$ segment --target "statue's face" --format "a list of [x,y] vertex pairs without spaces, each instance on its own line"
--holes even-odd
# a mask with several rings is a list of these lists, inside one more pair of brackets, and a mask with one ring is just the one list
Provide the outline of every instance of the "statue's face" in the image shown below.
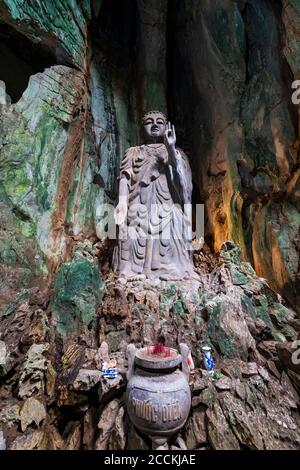
[[164,119],[162,115],[158,114],[153,114],[146,119],[144,123],[144,129],[146,136],[153,138],[158,138],[163,136],[166,128],[166,124]]

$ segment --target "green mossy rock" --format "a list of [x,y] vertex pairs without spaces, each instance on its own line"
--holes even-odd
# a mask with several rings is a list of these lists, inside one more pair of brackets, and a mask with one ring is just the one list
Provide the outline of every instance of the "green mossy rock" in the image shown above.
[[96,312],[104,292],[104,284],[99,274],[99,270],[96,263],[88,259],[79,252],[76,252],[72,261],[62,265],[55,278],[53,299],[51,303],[51,310],[56,322],[56,328],[59,333],[64,336],[73,333],[80,332],[83,326],[87,327],[91,327],[95,326],[96,318]]
[[84,0],[79,2],[71,0],[54,0],[43,2],[43,6],[38,0],[25,1],[15,0],[5,0],[1,2],[0,10],[1,19],[12,25],[19,31],[35,42],[40,42],[54,53],[58,61],[66,61],[79,67],[83,67],[87,40],[87,27],[91,19],[92,15],[97,13],[101,7],[102,0]]
[[228,305],[228,299],[222,300],[221,296],[215,303],[213,302],[206,306],[206,308],[209,314],[209,317],[207,329],[208,335],[211,342],[217,349],[220,353],[226,357],[231,358],[236,357],[240,357],[239,345],[235,343],[234,337],[230,334],[230,330],[222,325],[222,314]]

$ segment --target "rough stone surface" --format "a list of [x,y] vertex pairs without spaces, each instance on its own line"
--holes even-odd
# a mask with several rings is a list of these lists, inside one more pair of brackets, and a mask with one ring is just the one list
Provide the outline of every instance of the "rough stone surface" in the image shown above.
[[109,442],[108,446],[109,450],[124,450],[126,443],[126,435],[124,419],[125,412],[124,407],[120,407],[118,413],[116,417],[115,423],[109,438]]
[[97,439],[95,448],[98,450],[108,450],[110,438],[114,428],[119,411],[120,407],[119,400],[115,399],[109,403],[104,409],[101,416],[99,423],[98,422],[99,436]]
[[211,410],[207,412],[208,420],[208,437],[211,444],[214,449],[219,450],[238,450],[240,447],[237,439],[231,430],[229,425],[227,422],[225,417],[219,404],[216,403]]
[[[241,245],[243,256],[255,266],[256,271],[297,305],[299,207],[298,194],[299,173],[297,158],[299,147],[299,129],[296,105],[291,105],[291,84],[299,75],[299,6],[297,1],[283,0],[276,5],[266,0],[231,2],[215,1],[214,6],[207,0],[196,7],[192,0],[176,0],[169,9],[156,0],[138,1],[136,5],[120,5],[123,22],[131,26],[131,36],[123,29],[118,37],[113,33],[121,27],[112,6],[99,0],[68,3],[67,9],[57,0],[40,10],[38,1],[21,3],[15,0],[4,0],[1,5],[2,21],[42,51],[48,50],[54,66],[32,77],[22,98],[17,104],[10,105],[3,81],[1,127],[4,180],[1,214],[12,237],[5,244],[5,273],[18,272],[17,284],[38,283],[68,256],[70,247],[80,233],[100,233],[103,227],[102,204],[115,198],[117,170],[125,148],[137,143],[139,114],[150,107],[166,109],[168,91],[170,112],[178,129],[178,137],[190,154],[194,179],[206,206],[208,217],[206,232],[217,250],[226,239],[233,239]],[[235,286],[244,282],[244,274],[231,272]],[[13,279],[6,278],[8,299],[12,298]],[[23,255],[15,257],[14,245]],[[88,85],[85,74],[91,78]]]
[[7,423],[8,427],[11,427],[18,424],[20,420],[20,406],[17,404],[9,404],[1,410],[0,415],[0,421],[4,423]]
[[187,424],[185,432],[186,436],[186,443],[187,449],[193,449],[197,448],[201,445],[205,444],[207,442],[206,423],[206,415],[205,410],[195,410],[192,417]]
[[6,441],[3,434],[2,430],[0,430],[0,450],[6,450]]
[[47,438],[43,431],[34,431],[25,434],[16,438],[10,446],[10,450],[46,450],[47,446]]
[[[1,183],[0,209],[2,222],[0,235],[1,257],[1,267],[3,274],[3,288],[9,298],[17,289],[34,285],[46,286],[48,274],[63,261],[72,240],[65,230],[64,224],[67,217],[73,219],[73,224],[83,223],[88,232],[90,225],[91,215],[83,216],[82,205],[77,203],[74,197],[83,186],[83,182],[76,179],[79,172],[83,172],[82,179],[91,169],[80,160],[80,140],[83,136],[84,105],[85,87],[83,74],[66,66],[54,66],[30,78],[28,86],[19,102],[11,107],[5,107],[1,113],[1,124],[0,159],[3,178]],[[88,189],[90,195],[94,198],[95,188],[92,184]]]
[[[230,2],[205,0],[196,6],[193,0],[173,1],[170,16],[171,47],[168,52],[171,59],[169,93],[176,98],[171,103],[172,112],[185,148],[189,148],[192,161],[192,170],[207,209],[207,220],[206,231],[217,251],[226,239],[233,239],[240,244],[243,254],[254,266],[259,275],[266,278],[297,307],[299,286],[298,273],[299,246],[298,237],[300,220],[298,209],[299,170],[297,160],[299,153],[299,126],[297,105],[291,105],[292,81],[299,78],[299,51],[300,7],[298,1],[283,0],[277,3],[261,0]],[[243,283],[243,276],[239,275],[234,282],[238,284]],[[181,80],[184,75],[189,75],[189,80]],[[178,69],[183,70],[182,74],[178,74]]]
[[217,390],[221,391],[226,390],[230,390],[232,387],[232,383],[230,379],[225,377],[218,380],[215,384]]
[[103,377],[102,378],[100,382],[99,392],[99,396],[103,401],[107,401],[108,398],[111,398],[117,395],[124,387],[125,386],[123,378],[119,373],[116,378],[112,379],[107,379]]
[[79,450],[81,445],[81,436],[82,434],[81,425],[75,425],[74,424],[73,429],[70,433],[67,441],[66,450]]
[[96,311],[103,294],[103,283],[99,275],[99,271],[96,263],[88,259],[79,252],[76,252],[72,261],[64,264],[55,277],[54,288],[53,301],[51,305],[52,317],[58,332],[63,335],[79,332],[82,326],[91,327],[95,322]]
[[92,450],[94,445],[95,435],[95,425],[97,414],[97,409],[95,408],[90,408],[85,415],[83,425],[82,446],[84,450]]
[[[299,188],[299,106],[291,103],[292,81],[300,78],[300,3],[296,0],[269,1],[177,0],[143,0],[118,2],[118,16],[113,2],[107,0],[51,2],[4,0],[0,6],[1,65],[0,78],[0,371],[0,446],[10,449],[151,449],[151,441],[131,427],[124,403],[127,364],[124,352],[131,341],[140,347],[153,342],[162,334],[169,346],[177,347],[184,340],[192,350],[196,373],[191,381],[192,409],[188,423],[181,433],[182,443],[175,439],[164,448],[217,449],[299,449],[299,406],[300,374],[295,345],[299,339]],[[102,238],[109,220],[104,203],[115,202],[119,166],[126,148],[140,144],[139,120],[150,107],[166,112],[176,127],[178,144],[188,151],[194,184],[194,202],[205,202],[205,245],[194,253],[194,261],[201,278],[200,288],[188,282],[154,284],[137,282],[124,288],[116,284],[110,269],[114,244]],[[217,377],[209,377],[203,366],[202,345],[209,344],[216,362]],[[104,359],[116,359],[119,375],[111,382],[99,376]],[[42,405],[33,410],[34,399]]]
[[25,402],[20,412],[21,428],[22,432],[26,431],[27,427],[33,424],[35,424],[38,428],[40,424],[45,418],[46,416],[46,411],[44,405],[33,397],[29,397]]
[[79,390],[88,391],[100,382],[102,374],[100,371],[94,370],[84,369],[80,369],[78,374],[73,385],[73,386],[75,390]]
[[78,66],[83,66],[83,60],[87,39],[87,26],[91,18],[92,14],[98,10],[101,4],[101,0],[86,0],[83,2],[68,2],[66,5],[57,0],[49,2],[41,9],[38,0],[23,2],[8,0],[2,2],[0,12],[3,19],[14,26],[21,32],[26,35],[32,40],[41,42],[52,51],[55,52],[57,61],[66,60]]
[[9,370],[10,366],[10,361],[7,353],[7,349],[4,341],[0,341],[0,376],[5,376]]
[[[200,285],[163,282],[159,285],[132,283],[123,287],[123,297],[127,305],[126,312],[111,309],[117,286],[109,273],[106,279],[102,301],[97,308],[98,330],[83,331],[66,337],[59,334],[56,323],[51,320],[52,310],[49,302],[42,302],[37,293],[29,292],[13,304],[0,322],[0,331],[13,367],[13,372],[4,377],[0,395],[3,406],[0,415],[0,422],[9,448],[86,449],[118,450],[152,448],[148,437],[137,434],[128,420],[124,404],[127,366],[124,349],[130,340],[138,347],[154,342],[159,335],[164,335],[169,345],[175,347],[183,341],[191,348],[196,372],[191,376],[192,408],[189,419],[181,434],[185,446],[191,449],[294,449],[299,447],[298,402],[299,371],[291,359],[293,342],[282,341],[287,328],[295,320],[295,312],[287,307],[281,298],[240,259],[240,251],[236,245],[228,243],[217,257],[211,254],[195,254],[196,267],[202,275]],[[211,377],[203,367],[202,344],[210,344],[216,364],[217,376]],[[116,379],[105,379],[101,372],[102,362],[115,359],[119,373]],[[236,273],[241,272],[244,276],[243,284],[235,284],[231,276],[233,268]],[[12,390],[17,390],[19,402],[14,401]],[[179,448],[175,441],[168,444],[169,448]],[[51,415],[47,416],[44,411],[50,404]],[[91,252],[88,264],[97,256]],[[123,340],[111,342],[113,335]],[[220,305],[220,310],[216,314],[216,305]],[[32,426],[40,428],[33,431]]]
[[257,364],[253,362],[243,365],[241,372],[243,376],[248,377],[254,375],[255,375],[258,373]]
[[30,348],[27,353],[26,358],[21,371],[19,379],[19,393],[20,398],[26,398],[31,396],[34,394],[41,394],[44,392],[45,380],[45,372],[47,369],[47,361],[44,355],[44,352],[47,351],[49,345],[41,344],[39,345],[33,344]]

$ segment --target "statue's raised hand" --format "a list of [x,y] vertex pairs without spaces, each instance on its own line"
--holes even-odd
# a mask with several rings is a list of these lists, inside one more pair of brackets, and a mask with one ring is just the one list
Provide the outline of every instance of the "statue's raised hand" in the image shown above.
[[172,127],[170,122],[168,122],[166,128],[164,136],[164,142],[167,149],[174,149],[175,151],[176,137],[175,128],[173,124]]

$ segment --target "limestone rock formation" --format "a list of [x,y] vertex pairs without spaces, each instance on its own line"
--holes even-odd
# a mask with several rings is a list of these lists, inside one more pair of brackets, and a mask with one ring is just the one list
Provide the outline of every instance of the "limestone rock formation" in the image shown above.
[[[300,4],[294,1],[271,2],[267,0],[213,1],[206,0],[196,5],[192,0],[176,0],[171,10],[170,45],[170,94],[177,98],[170,101],[177,126],[183,129],[184,148],[189,148],[194,179],[199,188],[199,199],[204,202],[207,210],[207,234],[218,251],[225,239],[232,239],[240,244],[244,258],[251,262],[259,275],[268,279],[272,286],[285,295],[298,309],[299,274],[298,270],[299,250],[298,242],[300,221],[299,217],[297,189],[299,152],[299,122],[297,105],[291,104],[292,82],[299,78],[299,51]],[[189,81],[183,82],[182,76],[189,76]]]
[[[300,80],[300,3],[296,0],[134,0],[93,0],[48,2],[3,0],[0,6],[0,298],[0,449],[150,449],[152,443],[130,426],[124,402],[127,362],[125,351],[130,341],[141,347],[163,334],[168,345],[176,347],[183,341],[191,347],[196,369],[192,382],[192,410],[185,428],[169,446],[174,449],[299,449],[299,309],[299,106],[291,102],[293,80]],[[205,240],[203,250],[194,252],[194,260],[202,280],[199,288],[192,283],[134,284],[121,289],[110,270],[114,241],[101,239],[108,221],[105,203],[116,203],[118,170],[126,148],[140,144],[139,124],[142,114],[150,109],[162,109],[176,125],[178,144],[188,152],[194,183],[193,203],[205,203]],[[202,344],[211,344],[219,378],[211,379],[203,368]],[[105,379],[100,372],[105,356],[116,360],[120,375],[114,380]]]
[[[130,2],[91,1],[67,3],[53,2],[41,10],[36,1],[23,3],[7,0],[1,3],[0,35],[3,40],[1,127],[1,223],[0,241],[4,288],[3,303],[7,304],[21,287],[44,284],[62,262],[68,260],[75,237],[91,237],[101,234],[103,219],[102,203],[115,201],[118,168],[126,147],[138,144],[140,114],[150,107],[168,111],[178,130],[178,139],[190,155],[195,191],[195,202],[203,202],[207,208],[206,237],[217,251],[225,240],[232,239],[240,244],[244,258],[251,262],[260,276],[264,277],[297,308],[299,246],[298,183],[299,129],[297,105],[291,102],[292,82],[299,78],[299,34],[300,14],[298,1],[284,0],[275,3],[268,0],[219,0],[198,2],[177,0],[170,6],[157,0]],[[11,105],[10,92],[14,99]]]
[[[124,397],[126,382],[127,360],[125,354],[128,342],[133,341],[137,347],[151,343],[159,336],[163,335],[168,345],[176,347],[183,341],[191,348],[195,365],[195,374],[191,376],[192,406],[189,418],[181,434],[181,444],[191,449],[298,449],[300,444],[299,421],[299,367],[291,356],[298,353],[299,328],[295,312],[288,307],[280,296],[271,289],[266,280],[259,278],[249,264],[241,261],[240,247],[228,241],[223,247],[220,256],[195,252],[195,262],[202,279],[199,289],[193,282],[151,284],[139,281],[127,285],[123,293],[127,307],[126,311],[114,309],[114,303],[120,297],[116,286],[109,273],[105,279],[105,292],[97,311],[97,325],[89,332],[77,330],[67,337],[61,334],[56,322],[52,321],[53,314],[51,299],[43,306],[44,314],[49,320],[45,334],[37,336],[32,331],[38,328],[39,323],[28,324],[28,330],[24,338],[24,307],[17,305],[0,322],[0,333],[13,369],[3,375],[0,397],[2,405],[0,424],[7,447],[13,449],[57,448],[72,449],[108,449],[112,450],[152,448],[147,436],[137,435],[128,418]],[[210,343],[216,363],[216,376],[212,378],[204,368],[201,347]],[[105,379],[100,371],[107,358],[116,362],[120,374],[114,379]],[[34,318],[33,312],[41,309],[35,305],[36,298],[28,302],[27,317]],[[178,440],[170,443],[171,448],[179,448]],[[11,339],[12,324],[15,332]],[[18,390],[18,396],[12,390]]]

